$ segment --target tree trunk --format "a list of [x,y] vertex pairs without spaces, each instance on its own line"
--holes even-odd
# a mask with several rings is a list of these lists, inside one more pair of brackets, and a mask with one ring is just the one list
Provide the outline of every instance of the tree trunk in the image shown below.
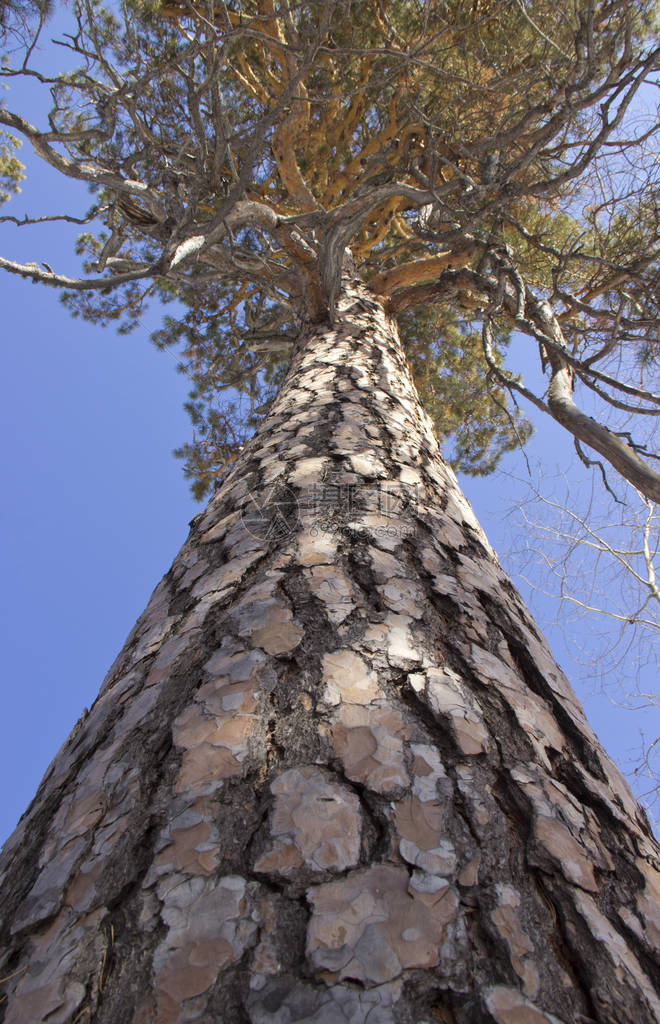
[[393,323],[360,283],[345,278],[333,325],[317,325],[303,335],[274,407],[202,515],[130,636],[89,714],[76,726],[2,855],[2,957],[4,1024],[43,1022],[258,1024],[434,1022],[529,1024],[588,1021],[647,1024],[658,1021],[658,850],[643,814],[589,727],[578,702],[506,576],[445,463],[417,398]]

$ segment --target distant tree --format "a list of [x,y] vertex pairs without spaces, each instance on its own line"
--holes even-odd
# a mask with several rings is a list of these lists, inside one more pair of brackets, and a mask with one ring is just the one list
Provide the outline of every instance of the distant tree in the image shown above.
[[[660,518],[657,507],[630,488],[618,487],[605,499],[594,480],[591,492],[576,487],[574,479],[548,477],[547,470],[540,470],[538,483],[527,482],[529,497],[509,510],[511,520],[509,562],[515,578],[550,600],[556,609],[555,625],[561,628],[577,662],[584,667],[584,677],[599,685],[619,708],[656,708],[660,697],[647,691],[654,684],[660,626]],[[647,807],[656,815],[660,770],[658,759],[657,722],[652,714],[641,720],[644,735],[637,749],[630,752],[628,773],[645,780],[642,789]]]
[[615,503],[595,514],[593,506],[596,496],[579,508],[576,502],[570,507],[570,492],[552,501],[536,490],[534,499],[524,503],[520,510],[525,529],[519,552],[519,564],[526,562],[532,576],[532,586],[539,575],[546,577],[547,594],[562,604],[561,614],[574,618],[581,614],[596,616],[600,623],[604,645],[603,657],[607,660],[624,656],[630,645],[639,646],[652,658],[660,630],[660,587],[658,583],[659,536],[657,508],[647,500],[628,494],[617,510]]
[[[214,494],[116,660],[93,707],[78,723],[3,853],[0,971],[7,993],[2,1024],[136,1021],[277,1024],[445,1022],[653,1024],[660,1016],[658,900],[660,852],[643,813],[601,747],[440,455],[432,420],[461,467],[484,473],[529,430],[515,403],[520,395],[565,426],[584,460],[611,466],[652,503],[660,498],[650,439],[660,403],[647,382],[657,362],[658,126],[634,104],[660,67],[655,4],[578,0],[568,11],[544,0],[245,2],[154,5],[133,0],[117,8],[74,2],[74,27],[61,41],[78,68],[53,77],[34,69],[35,38],[4,74],[40,79],[53,99],[46,130],[2,107],[0,121],[60,173],[88,184],[95,198],[87,215],[55,214],[90,226],[79,242],[86,276],[71,279],[46,266],[0,259],[5,270],[64,290],[74,313],[130,329],[151,297],[178,304],[156,339],[161,346],[182,342],[197,441],[183,453],[199,494],[215,484]],[[503,364],[513,329],[536,347],[549,385],[539,394]],[[573,399],[578,386],[605,410],[592,418]]]

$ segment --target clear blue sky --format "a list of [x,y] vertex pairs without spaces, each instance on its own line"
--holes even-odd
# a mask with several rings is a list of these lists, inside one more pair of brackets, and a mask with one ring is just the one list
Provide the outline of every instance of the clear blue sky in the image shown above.
[[[174,371],[175,355],[159,353],[148,342],[149,331],[159,324],[157,313],[129,338],[73,320],[58,302],[57,292],[2,273],[0,277],[3,346],[2,467],[4,498],[1,508],[2,554],[1,639],[4,671],[0,758],[0,843],[4,840],[31,799],[46,768],[84,708],[92,703],[103,678],[134,622],[187,534],[187,523],[198,510],[171,450],[188,437],[189,423],[182,409],[187,383]],[[624,767],[640,746],[640,729],[648,717],[621,710],[581,681],[581,672],[558,632],[549,638],[557,659],[568,674],[606,748]],[[0,254],[19,260],[46,261],[59,271],[73,273],[78,266],[69,241],[76,233],[56,226],[34,232],[0,224]],[[4,213],[62,212],[71,203],[81,212],[89,205],[84,189],[30,163],[30,176],[21,196],[3,209]],[[465,482],[466,491],[494,547],[504,556],[507,544],[504,517],[516,494],[509,478]],[[571,443],[560,428],[544,423],[531,449],[552,468],[570,458]],[[545,602],[532,610],[543,619],[553,617],[554,609]],[[589,636],[579,635],[569,644],[589,648]],[[516,455],[509,460],[510,469],[521,466]]]

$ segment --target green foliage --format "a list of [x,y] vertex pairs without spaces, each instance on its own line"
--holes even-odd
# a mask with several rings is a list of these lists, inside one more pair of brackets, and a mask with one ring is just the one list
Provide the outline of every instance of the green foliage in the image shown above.
[[6,131],[0,130],[0,205],[7,201],[11,195],[20,192],[19,182],[24,179],[24,166],[14,154],[21,144],[19,140]]
[[[39,25],[49,18],[54,8],[54,0],[0,0],[0,50],[3,67],[8,60],[4,51],[25,45],[25,39],[34,28],[35,24]],[[20,139],[0,128],[0,205],[4,204],[11,196],[20,193],[20,183],[25,177],[23,165],[16,156],[16,152],[22,144]]]
[[[480,333],[473,331],[450,310],[425,307],[409,311],[399,316],[399,328],[421,400],[432,420],[446,457],[455,469],[476,476],[487,475],[495,471],[502,456],[527,441],[532,431],[531,425],[511,403],[510,397],[493,377],[484,360]],[[509,339],[509,332],[500,332],[496,339],[495,356],[501,366]]]
[[[191,282],[190,288],[174,293],[160,289],[161,300],[177,302],[177,313],[164,318],[163,327],[152,335],[152,342],[160,349],[176,347],[182,356],[177,369],[193,383],[186,406],[193,428],[193,439],[175,450],[174,454],[184,462],[184,476],[191,481],[191,491],[199,501],[211,491],[264,416],[269,403],[277,392],[288,367],[288,350],[294,337],[283,334],[279,343],[272,325],[282,318],[282,311],[272,303],[264,303],[245,292],[237,303],[232,290],[214,283],[204,286]],[[259,330],[260,322],[268,326],[263,336]]]

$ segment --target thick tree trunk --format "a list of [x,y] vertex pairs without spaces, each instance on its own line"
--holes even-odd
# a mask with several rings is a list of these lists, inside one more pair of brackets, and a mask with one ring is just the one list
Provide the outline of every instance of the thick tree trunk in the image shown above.
[[279,397],[155,592],[91,709],[59,754],[2,856],[2,960],[4,1024],[43,1022],[258,1024],[432,1022],[523,1024],[588,1021],[646,1024],[658,1021],[658,848],[625,783],[602,749],[442,459],[412,384],[394,325],[362,285],[345,280],[333,326],[316,326],[302,339]]

